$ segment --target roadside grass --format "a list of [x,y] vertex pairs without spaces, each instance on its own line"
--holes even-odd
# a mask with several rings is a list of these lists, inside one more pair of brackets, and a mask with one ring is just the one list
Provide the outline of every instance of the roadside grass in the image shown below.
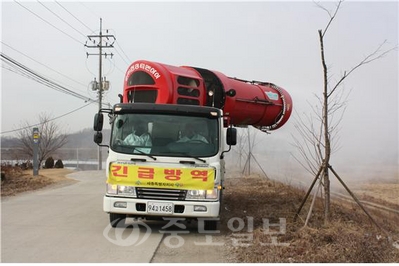
[[1,166],[1,171],[5,176],[5,180],[1,180],[1,198],[5,197],[14,196],[21,193],[41,189],[51,185],[59,184],[66,181],[71,181],[67,179],[66,180],[65,175],[72,172],[72,170],[64,169],[40,169],[38,176],[33,176],[33,170],[24,170],[19,167],[4,165]]
[[[331,210],[332,215],[329,223],[325,225],[322,199],[317,199],[308,226],[303,227],[309,209],[310,199],[300,214],[301,218],[294,221],[294,216],[305,194],[304,191],[273,181],[255,176],[256,177],[227,178],[225,184],[223,210],[221,224],[221,232],[230,238],[229,245],[234,262],[257,263],[288,263],[292,262],[307,263],[339,263],[343,262],[352,263],[386,263],[399,262],[399,249],[392,246],[392,242],[399,241],[399,215],[373,209],[369,211],[380,226],[389,232],[390,238],[377,228],[356,204],[342,201],[334,200]],[[248,225],[253,221],[253,227]]]

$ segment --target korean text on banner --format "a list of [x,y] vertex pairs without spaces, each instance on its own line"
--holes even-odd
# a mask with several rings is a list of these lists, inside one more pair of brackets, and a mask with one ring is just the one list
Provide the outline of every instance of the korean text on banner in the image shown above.
[[107,183],[129,186],[162,188],[196,190],[206,190],[214,188],[214,180],[215,172],[214,168],[171,168],[148,166],[144,166],[113,163],[110,167],[110,171]]

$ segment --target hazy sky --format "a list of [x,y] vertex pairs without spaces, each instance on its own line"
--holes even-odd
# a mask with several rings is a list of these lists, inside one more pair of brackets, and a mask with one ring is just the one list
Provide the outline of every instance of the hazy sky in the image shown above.
[[[1,27],[2,52],[40,74],[74,91],[92,98],[97,97],[87,86],[98,74],[98,56],[86,57],[86,52],[98,54],[97,50],[85,48],[86,35],[98,34],[100,16],[103,20],[103,29],[109,29],[109,34],[114,34],[117,40],[113,58],[104,60],[104,74],[111,83],[111,87],[104,100],[112,104],[118,102],[117,94],[122,93],[124,73],[131,62],[141,59],[150,60],[173,65],[190,65],[219,71],[227,75],[243,79],[269,81],[286,89],[292,96],[295,110],[299,115],[309,112],[309,103],[316,104],[315,92],[320,95],[322,84],[318,29],[324,28],[329,19],[327,13],[310,1],[300,2],[277,1],[235,2],[95,2],[65,1],[19,2],[2,2]],[[381,59],[361,68],[350,76],[341,89],[352,90],[342,125],[341,136],[343,147],[340,152],[355,161],[366,156],[371,161],[387,156],[389,160],[397,163],[398,138],[398,54],[396,50]],[[331,81],[337,80],[343,71],[348,70],[373,51],[386,39],[386,50],[398,44],[398,2],[360,2],[348,1],[343,4],[325,39],[326,58],[329,68]],[[9,66],[2,62],[1,83],[1,132],[18,129],[23,121],[35,124],[40,113],[47,113],[56,118],[86,105],[83,100],[54,90],[9,70]],[[91,104],[79,110],[56,120],[67,132],[75,132],[92,126],[93,115],[99,107],[95,104]],[[275,131],[268,141],[276,139],[290,141],[289,134],[295,134],[293,118],[282,129]],[[336,2],[321,2],[329,11],[334,9]]]

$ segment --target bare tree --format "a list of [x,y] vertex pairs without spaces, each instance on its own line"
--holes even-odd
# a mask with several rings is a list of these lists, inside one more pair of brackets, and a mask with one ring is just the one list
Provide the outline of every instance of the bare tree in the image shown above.
[[[347,102],[346,98],[349,94],[340,89],[344,81],[350,75],[358,68],[381,58],[390,52],[397,49],[397,46],[390,49],[383,49],[386,44],[386,40],[381,44],[372,52],[357,64],[343,73],[335,83],[331,81],[325,57],[324,39],[333,21],[336,17],[341,5],[343,1],[339,1],[336,6],[333,13],[318,3],[317,5],[328,14],[329,20],[326,26],[323,30],[318,30],[320,46],[321,60],[323,72],[323,91],[321,97],[317,96],[320,104],[313,108],[313,114],[304,116],[304,118],[298,118],[296,125],[299,137],[293,136],[295,144],[303,160],[296,158],[298,162],[310,172],[315,175],[313,182],[308,191],[296,215],[298,215],[318,179],[320,183],[319,187],[323,186],[324,192],[325,222],[328,222],[330,214],[330,181],[329,172],[331,171],[354,199],[362,208],[368,215],[368,213],[334,170],[330,164],[331,157],[334,151],[339,148],[338,135],[339,129],[339,125],[342,119]],[[309,212],[310,215],[312,205]],[[308,220],[307,218],[305,226]]]
[[[65,133],[61,133],[61,129],[57,123],[53,121],[49,115],[44,113],[39,115],[39,123],[37,126],[39,129],[40,138],[39,147],[39,152],[38,156],[39,166],[42,165],[43,160],[47,158],[52,155],[55,151],[64,146],[67,142],[67,136]],[[31,159],[33,156],[33,143],[32,132],[33,126],[31,126],[27,120],[23,122],[22,130],[18,131],[18,138],[19,146]]]

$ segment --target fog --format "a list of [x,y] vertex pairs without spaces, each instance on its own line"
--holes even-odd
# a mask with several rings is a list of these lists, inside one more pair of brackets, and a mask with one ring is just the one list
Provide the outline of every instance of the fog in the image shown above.
[[[269,135],[262,133],[257,134],[253,153],[267,173],[279,179],[292,180],[298,177],[311,183],[312,176],[304,171],[294,159],[298,154],[292,144],[296,120],[312,112],[311,106],[316,106],[318,101],[315,95],[321,96],[323,80],[317,29],[325,28],[328,21],[328,14],[312,2],[262,1],[252,2],[60,2],[63,8],[55,2],[2,2],[2,52],[39,73],[81,94],[95,99],[96,94],[90,90],[88,85],[98,74],[98,56],[86,56],[86,52],[95,53],[99,51],[85,49],[86,35],[98,33],[100,16],[103,20],[103,27],[118,39],[113,52],[115,57],[104,59],[104,74],[111,83],[111,89],[106,93],[104,101],[113,104],[118,102],[117,94],[122,92],[124,74],[129,64],[136,60],[143,59],[174,65],[190,65],[219,71],[229,76],[242,79],[267,81],[279,85],[291,94],[295,111],[286,125]],[[375,61],[363,66],[350,75],[339,89],[349,93],[346,111],[338,134],[341,148],[333,154],[331,165],[347,180],[361,180],[390,177],[398,179],[399,150],[398,135],[398,54],[396,50]],[[351,69],[385,41],[384,49],[389,49],[398,45],[398,2],[362,2],[344,1],[325,38],[325,50],[331,85],[339,79],[343,72]],[[76,132],[92,126],[92,118],[98,107],[94,104],[89,105],[80,99],[60,93],[19,74],[3,64],[1,75],[1,132],[14,132],[24,120],[35,125],[39,114],[45,112],[59,118],[55,120],[68,132]],[[336,3],[321,1],[327,10],[333,10]],[[43,5],[67,21],[69,26],[48,11]],[[68,14],[65,10],[77,17],[83,24]],[[226,156],[233,158],[236,151]]]

